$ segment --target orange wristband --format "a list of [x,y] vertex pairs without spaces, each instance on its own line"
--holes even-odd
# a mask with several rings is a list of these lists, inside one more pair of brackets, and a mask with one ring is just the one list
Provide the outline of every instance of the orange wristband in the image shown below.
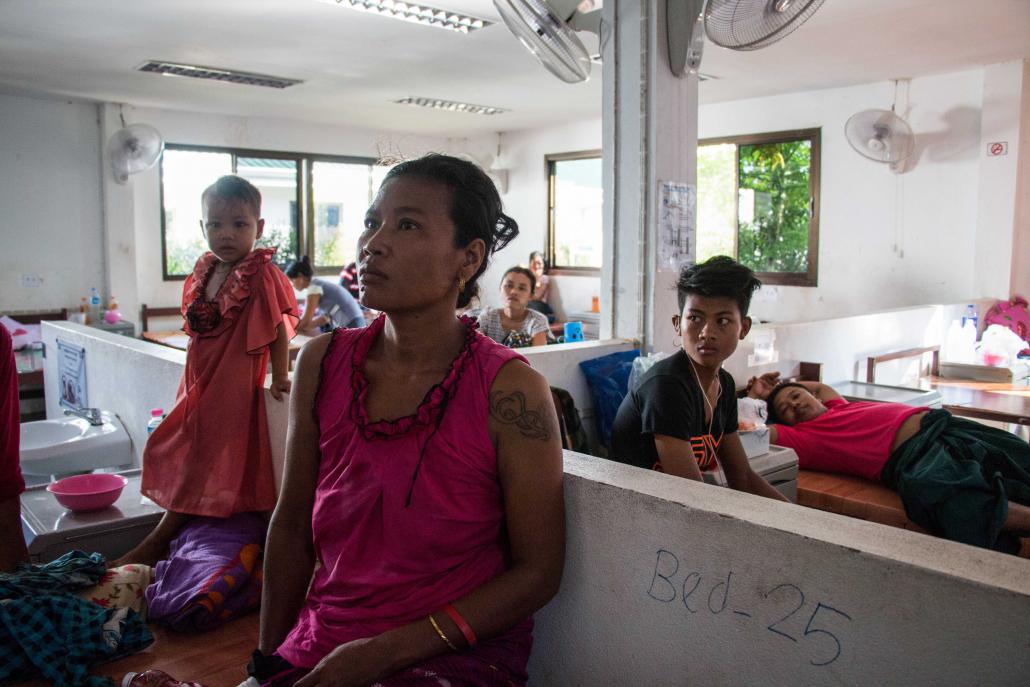
[[448,604],[442,609],[458,627],[464,636],[470,648],[475,646],[477,642],[477,638],[471,627],[460,614],[453,605]]

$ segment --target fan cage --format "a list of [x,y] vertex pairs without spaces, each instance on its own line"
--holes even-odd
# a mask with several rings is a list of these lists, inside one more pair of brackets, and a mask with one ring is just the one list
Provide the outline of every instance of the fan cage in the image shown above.
[[708,38],[717,45],[736,50],[754,50],[766,47],[784,38],[802,25],[819,9],[825,0],[787,0],[789,6],[782,12],[775,10],[776,5],[786,0],[708,0],[705,12],[705,28]]

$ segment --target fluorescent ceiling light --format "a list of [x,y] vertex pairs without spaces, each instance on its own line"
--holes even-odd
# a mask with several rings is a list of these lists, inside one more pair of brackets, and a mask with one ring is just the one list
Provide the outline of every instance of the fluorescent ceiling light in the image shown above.
[[398,0],[318,0],[323,2],[424,25],[447,29],[466,34],[494,23],[483,19],[460,14],[456,12]]
[[304,82],[302,80],[210,67],[206,67],[151,60],[138,67],[138,71],[161,74],[168,76],[178,76],[214,80],[245,85],[251,85],[281,89]]
[[395,103],[457,112],[486,115],[491,115],[498,114],[508,111],[501,108],[459,102],[439,99],[409,96],[395,101]]

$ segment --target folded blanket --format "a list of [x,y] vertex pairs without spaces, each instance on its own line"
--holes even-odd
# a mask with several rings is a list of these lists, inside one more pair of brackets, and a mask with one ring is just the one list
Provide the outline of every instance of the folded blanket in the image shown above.
[[261,592],[261,559],[267,524],[257,513],[240,513],[227,518],[196,517],[184,526],[171,544],[169,558],[159,562],[155,568],[155,582],[145,591],[150,619],[180,631],[212,629],[259,607]]

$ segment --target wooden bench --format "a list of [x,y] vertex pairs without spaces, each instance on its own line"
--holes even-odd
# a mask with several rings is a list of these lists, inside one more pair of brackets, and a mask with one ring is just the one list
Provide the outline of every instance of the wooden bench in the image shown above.
[[180,307],[151,307],[146,304],[141,304],[140,315],[141,333],[149,331],[149,318],[174,317],[180,318],[179,326],[174,329],[179,331],[182,327],[182,312]]
[[[799,470],[797,504],[804,506],[923,533],[928,533],[906,516],[900,497],[884,485],[858,477],[806,470]],[[1030,538],[1024,538],[1019,556],[1030,559]]]

